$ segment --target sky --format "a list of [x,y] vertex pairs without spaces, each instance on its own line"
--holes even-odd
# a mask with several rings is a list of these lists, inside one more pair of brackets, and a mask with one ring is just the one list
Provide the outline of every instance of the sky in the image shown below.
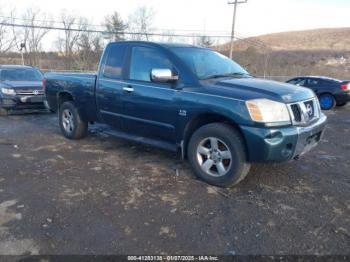
[[[57,20],[63,9],[68,13],[88,17],[91,24],[101,24],[105,16],[115,11],[119,12],[124,19],[138,7],[143,6],[153,7],[155,14],[154,27],[159,29],[180,30],[187,30],[200,33],[229,34],[231,30],[233,6],[227,4],[227,0],[112,0],[89,0],[62,0],[58,1],[38,0],[16,0],[8,1],[0,0],[0,7],[3,14],[14,8],[19,15],[29,7],[38,7],[43,11],[48,13],[51,19]],[[252,36],[277,32],[333,27],[350,27],[350,0],[248,0],[247,4],[239,4],[237,12],[236,32],[241,36]]]

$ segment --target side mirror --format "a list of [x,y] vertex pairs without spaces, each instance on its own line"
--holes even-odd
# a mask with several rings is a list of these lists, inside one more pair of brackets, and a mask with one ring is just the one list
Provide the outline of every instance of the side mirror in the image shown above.
[[158,82],[162,83],[178,81],[179,77],[178,75],[173,75],[172,70],[168,69],[152,69],[151,72],[151,80],[154,82]]

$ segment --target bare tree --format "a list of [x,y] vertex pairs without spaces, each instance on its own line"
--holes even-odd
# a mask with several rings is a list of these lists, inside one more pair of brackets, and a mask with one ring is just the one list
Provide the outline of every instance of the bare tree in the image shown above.
[[64,10],[62,10],[60,19],[60,23],[63,25],[64,31],[63,36],[61,35],[58,36],[57,45],[59,50],[65,57],[65,65],[66,69],[72,69],[73,57],[74,51],[77,47],[78,41],[81,35],[81,31],[75,31],[75,29],[80,30],[87,27],[86,19],[81,17],[79,18],[73,15],[69,14]]
[[[18,49],[20,49],[22,43],[25,44],[26,49],[29,53],[29,60],[30,64],[34,65],[39,66],[39,54],[42,49],[42,45],[41,44],[44,37],[50,30],[44,27],[49,27],[52,25],[52,22],[49,22],[46,14],[40,11],[40,9],[35,9],[29,8],[24,15],[23,18],[27,23],[27,27],[19,29],[17,28],[13,28],[14,40]],[[43,27],[45,28],[37,28],[39,27]]]
[[197,45],[204,47],[211,47],[213,44],[214,43],[210,37],[208,36],[202,35],[204,36],[200,36],[197,40]]
[[77,67],[81,70],[96,70],[98,65],[99,59],[102,52],[102,49],[101,36],[95,33],[91,33],[87,32],[83,34],[82,34],[78,42],[78,49],[76,57],[75,55],[75,60]]
[[[12,49],[15,45],[15,41],[12,35],[11,29],[8,26],[0,24],[0,53],[4,53],[7,52]],[[0,16],[2,17],[0,20],[1,23],[9,23],[11,19],[12,18],[3,17],[3,15],[1,11],[0,12]]]
[[124,40],[124,32],[127,28],[127,24],[125,23],[124,22],[116,10],[113,14],[106,16],[104,24],[107,33],[105,34],[105,38],[111,41],[117,41]]
[[147,6],[143,6],[136,9],[133,14],[130,15],[128,21],[128,27],[131,32],[136,33],[130,37],[135,40],[149,40],[149,33],[153,31],[153,24],[154,20],[155,12],[152,8],[148,8]]
[[83,32],[81,32],[76,44],[77,45],[76,49],[76,53],[74,56],[74,61],[76,66],[81,70],[96,70],[103,47],[102,37],[101,34],[88,31],[88,23],[86,19],[84,24],[83,22],[81,25]]
[[[160,37],[160,41],[165,42],[171,43],[175,42],[175,32],[172,30],[164,30],[163,29],[162,34],[164,34],[164,35]],[[180,40],[179,42],[181,42]]]
[[[13,26],[12,27],[12,38],[14,42],[14,45],[19,52],[21,49],[21,44],[24,44],[28,38],[28,35],[29,31],[19,27]],[[10,14],[9,22],[12,24],[16,24],[16,15],[15,11],[12,11]]]

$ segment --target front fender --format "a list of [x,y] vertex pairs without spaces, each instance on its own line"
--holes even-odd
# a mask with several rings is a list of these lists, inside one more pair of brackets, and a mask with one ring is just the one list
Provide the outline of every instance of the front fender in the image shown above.
[[179,111],[179,117],[177,135],[178,133],[177,141],[180,142],[186,139],[187,134],[194,122],[199,121],[199,125],[222,120],[227,121],[237,126],[245,125],[252,125],[248,111],[243,100],[207,95],[199,93],[188,92],[184,92],[178,102],[180,106]]

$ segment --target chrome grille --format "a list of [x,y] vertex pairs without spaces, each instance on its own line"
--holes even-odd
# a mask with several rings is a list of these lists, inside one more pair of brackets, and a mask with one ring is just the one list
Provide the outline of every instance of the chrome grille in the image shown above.
[[31,96],[40,95],[44,95],[44,90],[16,90],[16,94],[18,95]]
[[290,107],[292,111],[295,122],[296,121],[300,122],[302,118],[301,113],[297,104],[292,104],[294,105],[290,105]]
[[297,125],[304,126],[309,124],[313,122],[319,118],[320,116],[320,109],[317,98],[313,98],[315,99],[312,99],[295,103],[289,104],[288,107],[292,120],[293,125]]

